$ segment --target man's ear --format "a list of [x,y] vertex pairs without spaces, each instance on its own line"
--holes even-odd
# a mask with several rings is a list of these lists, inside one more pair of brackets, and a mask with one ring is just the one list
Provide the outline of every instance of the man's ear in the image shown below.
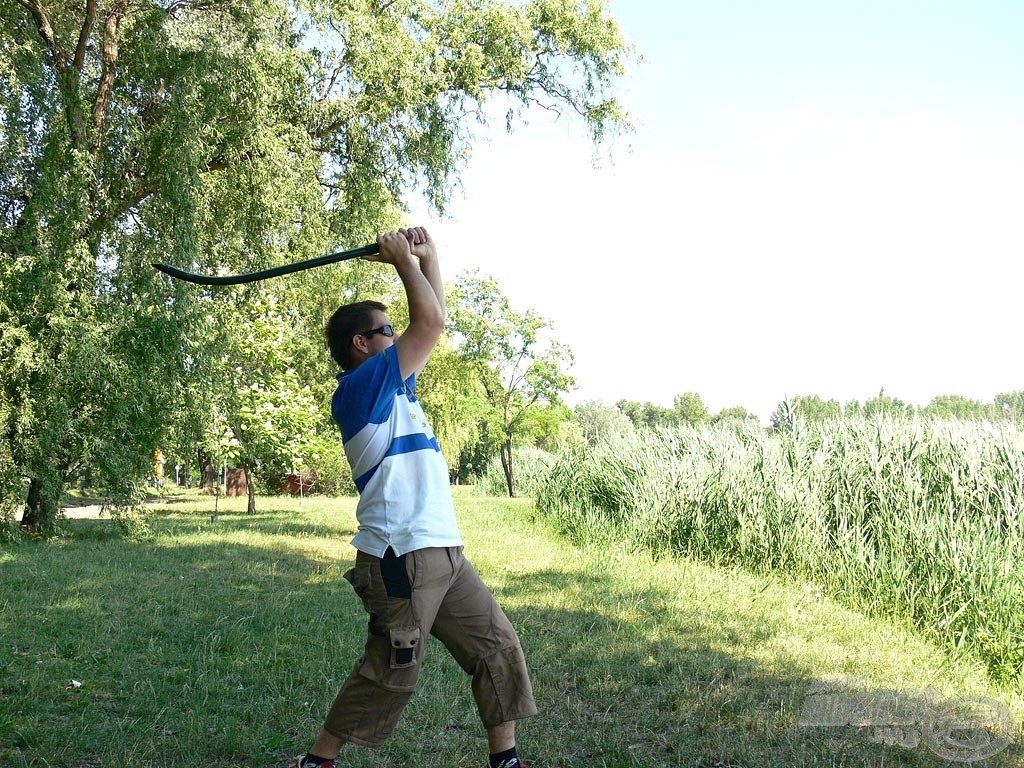
[[368,340],[362,334],[355,334],[352,338],[351,342],[353,347],[364,356],[369,354]]

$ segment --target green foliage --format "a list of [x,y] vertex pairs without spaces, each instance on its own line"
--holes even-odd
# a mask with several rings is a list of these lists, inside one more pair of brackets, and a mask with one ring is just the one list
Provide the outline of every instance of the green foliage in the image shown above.
[[636,427],[654,428],[659,427],[669,427],[674,425],[674,415],[672,409],[649,402],[641,404],[642,403],[622,399],[616,402],[616,406],[630,421]]
[[519,444],[531,445],[551,453],[555,453],[564,447],[580,441],[580,433],[573,421],[573,411],[561,401],[540,404],[529,411],[523,419],[521,433],[517,440]]
[[688,392],[681,395],[676,395],[673,404],[673,417],[677,424],[682,425],[699,426],[709,421],[710,415],[700,395],[692,392]]
[[[516,471],[516,489],[518,497],[529,498],[536,498],[541,492],[547,482],[550,471],[556,462],[556,455],[542,449],[531,446],[517,446],[513,448]],[[495,456],[490,461],[481,476],[474,479],[475,488],[480,493],[491,496],[507,495],[507,481],[500,457]]]
[[992,406],[988,406],[981,402],[958,395],[943,395],[936,397],[926,406],[920,410],[921,415],[943,418],[973,419],[977,420],[991,418],[994,414]]
[[733,424],[740,425],[752,422],[757,423],[757,416],[750,413],[744,406],[734,406],[723,409],[710,418],[710,424]]
[[435,349],[427,366],[417,380],[417,394],[451,468],[457,472],[460,465],[479,445],[479,425],[486,417],[488,407],[483,390],[469,366],[447,338],[443,337]]
[[147,518],[145,507],[139,506],[120,506],[112,508],[110,515],[121,537],[130,541],[140,541],[151,538],[153,534]]
[[790,431],[797,420],[801,420],[807,423],[816,423],[842,416],[842,408],[838,401],[831,399],[826,401],[816,395],[811,396],[796,396],[788,398],[781,402],[770,418],[772,428],[777,431]]
[[281,82],[270,77],[284,41],[275,35],[280,19],[269,6],[235,7],[233,13],[178,10],[170,14],[148,3],[90,4],[90,12],[63,4],[24,6],[4,12],[15,27],[23,26],[29,44],[15,50],[5,35],[0,60],[12,53],[10,76],[1,80],[5,124],[21,128],[0,137],[0,164],[15,171],[0,175],[6,206],[0,243],[6,270],[0,320],[9,365],[0,370],[0,387],[15,406],[2,430],[19,474],[30,479],[27,519],[44,529],[52,524],[63,484],[86,464],[115,498],[128,505],[139,499],[139,479],[147,475],[153,450],[160,442],[184,358],[177,356],[197,305],[183,294],[170,297],[148,263],[169,254],[182,263],[194,262],[202,238],[197,215],[204,205],[201,176],[229,164],[235,152],[264,155],[248,130],[265,95],[277,92]]
[[912,405],[906,403],[899,399],[886,395],[882,389],[877,397],[868,399],[864,404],[862,412],[865,416],[887,415],[892,416],[905,416],[914,414],[914,409]]
[[611,438],[633,429],[633,424],[621,409],[615,406],[609,406],[597,401],[586,401],[574,407],[574,415],[576,422],[580,428],[582,438],[585,442],[592,443],[599,440]]
[[1024,666],[1024,617],[1018,608],[1024,598],[1024,530],[1018,512],[1024,505],[1024,435],[1010,424],[885,417],[855,417],[811,423],[796,419],[786,431],[704,429],[646,432],[581,446],[560,456],[538,501],[538,510],[576,540],[625,540],[647,549],[740,566],[759,573],[778,572],[817,582],[831,594],[859,608],[909,621],[952,651],[969,653],[984,661],[995,678],[1017,682]]
[[471,371],[484,395],[483,419],[487,433],[498,445],[508,496],[515,496],[514,445],[525,442],[526,437],[551,432],[553,415],[555,423],[567,421],[569,412],[561,408],[560,396],[574,387],[574,380],[567,372],[574,360],[569,348],[551,338],[549,322],[531,310],[515,311],[494,280],[470,273],[459,277],[448,295],[449,327],[454,335],[460,356]]
[[351,473],[351,469],[345,454],[340,435],[336,429],[326,435],[316,434],[303,441],[299,451],[305,460],[303,466],[314,472],[316,478],[311,493],[332,496],[350,496],[356,494],[356,488]]
[[291,342],[295,331],[293,323],[288,322],[288,308],[280,306],[274,298],[259,296],[251,301],[242,336],[225,339],[224,374],[227,383],[225,407],[227,429],[222,453],[232,464],[246,467],[250,473],[249,481],[258,480],[266,486],[276,484],[292,469],[300,469],[305,461],[299,449],[304,436],[311,434],[320,418],[320,406],[313,398],[310,386],[302,381],[290,364],[293,356]]
[[20,541],[20,531],[17,523],[11,516],[0,516],[0,544],[11,544]]
[[489,98],[502,93],[520,107],[536,102],[578,113],[596,139],[627,126],[621,109],[610,93],[631,54],[603,4],[540,0],[521,5],[478,0],[441,5],[405,0],[374,7],[316,0],[154,4],[140,0],[101,0],[84,4],[23,2],[0,4],[0,305],[0,503],[4,509],[25,506],[29,525],[52,528],[64,483],[84,466],[123,503],[132,504],[157,446],[182,454],[213,447],[222,425],[231,426],[248,461],[267,465],[290,453],[308,401],[299,380],[313,386],[309,397],[320,403],[331,376],[297,337],[318,338],[330,305],[381,288],[381,271],[351,264],[261,287],[287,307],[288,340],[298,359],[246,375],[266,347],[245,350],[223,340],[248,338],[245,323],[265,318],[247,290],[208,292],[166,281],[149,267],[153,261],[171,261],[191,271],[249,270],[321,253],[339,243],[362,243],[400,221],[405,194],[420,187],[440,211],[472,143],[467,115],[483,116]]
[[472,483],[478,477],[483,474],[493,458],[497,455],[498,449],[495,439],[490,433],[487,420],[481,420],[476,425],[476,436],[459,455],[456,461],[450,465],[454,482],[461,483]]
[[673,397],[673,406],[669,408],[649,402],[643,403],[622,399],[616,402],[617,409],[629,419],[633,426],[640,428],[672,428],[682,426],[698,426],[730,418],[736,418],[743,420],[751,416],[741,407],[726,409],[712,417],[698,392],[687,392]]
[[1024,390],[1011,393],[1002,393],[995,396],[994,403],[994,410],[1002,417],[1014,422],[1019,426],[1024,425]]

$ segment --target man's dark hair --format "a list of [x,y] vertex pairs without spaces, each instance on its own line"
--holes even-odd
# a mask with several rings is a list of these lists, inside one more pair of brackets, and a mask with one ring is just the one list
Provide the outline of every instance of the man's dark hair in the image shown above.
[[357,362],[353,354],[352,338],[359,333],[370,330],[374,311],[387,312],[386,305],[376,301],[363,301],[338,307],[325,326],[326,343],[332,357],[345,372],[351,370]]

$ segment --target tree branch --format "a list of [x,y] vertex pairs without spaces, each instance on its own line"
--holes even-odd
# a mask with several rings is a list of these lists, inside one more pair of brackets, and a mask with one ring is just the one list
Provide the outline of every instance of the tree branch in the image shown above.
[[79,36],[74,59],[74,68],[81,72],[84,66],[85,56],[88,44],[95,22],[97,10],[96,5],[96,0],[88,0],[86,7],[86,16],[82,26]]
[[[126,11],[128,0],[117,0],[112,7],[105,23],[103,39],[102,68],[93,111],[94,143],[93,150],[96,154],[102,145],[105,132],[107,114],[112,97],[113,89],[117,73],[118,53],[118,41],[117,37],[118,27]],[[94,0],[90,0],[89,4],[93,6]]]
[[323,95],[318,101],[321,103],[326,103],[330,97],[330,95],[334,88],[339,78],[348,66],[343,62],[335,67],[333,69],[327,83],[322,90]]
[[62,51],[60,50],[55,32],[53,28],[48,15],[42,5],[41,0],[16,0],[32,14],[41,37],[46,44],[53,59],[57,72],[62,75],[67,68],[67,63]]

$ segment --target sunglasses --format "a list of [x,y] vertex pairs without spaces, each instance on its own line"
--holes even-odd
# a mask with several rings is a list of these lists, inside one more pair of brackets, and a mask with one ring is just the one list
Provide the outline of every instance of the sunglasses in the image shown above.
[[376,334],[381,334],[386,337],[390,337],[394,336],[394,328],[391,324],[381,326],[381,327],[358,333],[366,338],[371,337]]

